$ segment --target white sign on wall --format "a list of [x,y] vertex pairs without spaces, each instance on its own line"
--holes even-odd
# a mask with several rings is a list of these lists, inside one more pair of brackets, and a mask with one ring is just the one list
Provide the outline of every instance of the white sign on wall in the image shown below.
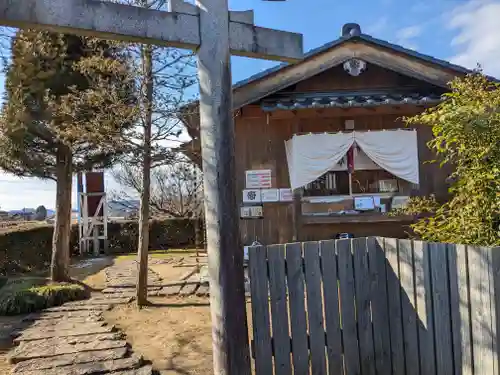
[[261,190],[257,189],[247,189],[243,190],[243,202],[246,203],[260,203],[261,201]]
[[270,168],[265,170],[250,170],[246,171],[246,189],[272,188],[272,174]]
[[372,210],[375,208],[375,204],[374,197],[370,196],[366,196],[368,197],[356,197],[354,200],[354,205],[356,210],[361,210],[359,211],[368,210]]
[[279,194],[279,189],[262,189],[261,192],[261,201],[264,202],[278,202],[280,197]]
[[281,188],[283,189],[279,189],[279,197],[280,202],[289,202],[293,201],[293,194],[292,189],[288,188]]

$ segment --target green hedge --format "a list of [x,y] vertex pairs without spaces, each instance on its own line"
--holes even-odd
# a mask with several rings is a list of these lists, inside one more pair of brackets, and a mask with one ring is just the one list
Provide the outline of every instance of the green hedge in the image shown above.
[[[0,232],[0,275],[9,275],[34,271],[46,270],[50,263],[53,226],[38,226],[32,227],[26,226],[24,227],[17,227],[11,231]],[[187,219],[170,219],[168,220],[153,220],[150,224],[150,249],[164,249],[194,246],[194,221]],[[108,251],[112,254],[135,252],[137,248],[138,236],[138,223],[133,220],[108,224]],[[78,227],[74,224],[71,235],[71,245],[73,253],[78,253]]]
[[44,281],[41,282],[30,279],[24,280],[20,278],[20,282],[15,282],[9,283],[0,289],[0,315],[11,315],[24,314],[42,310],[50,307],[63,305],[66,302],[85,299],[89,297],[89,293],[82,285],[64,283],[44,285]]

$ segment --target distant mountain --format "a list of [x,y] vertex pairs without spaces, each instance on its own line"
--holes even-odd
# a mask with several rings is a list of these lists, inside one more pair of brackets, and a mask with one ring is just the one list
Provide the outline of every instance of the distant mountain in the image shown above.
[[112,200],[108,202],[108,216],[115,217],[126,217],[137,213],[139,209],[140,205],[140,200]]
[[[140,205],[140,200],[113,200],[108,202],[108,216],[117,217],[124,217],[132,215],[138,212]],[[21,209],[7,211],[10,216],[17,215],[21,215],[34,214],[37,210],[34,208],[25,208]],[[55,215],[55,209],[47,209],[47,217],[49,218]],[[71,213],[78,213],[78,208],[73,208]]]
[[20,214],[18,215],[24,214],[35,213],[36,209],[32,208],[22,208],[24,209],[12,210],[11,210],[7,212],[11,215],[13,215]]

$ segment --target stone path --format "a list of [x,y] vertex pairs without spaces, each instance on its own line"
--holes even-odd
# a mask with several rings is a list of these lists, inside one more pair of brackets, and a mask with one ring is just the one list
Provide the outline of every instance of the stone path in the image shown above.
[[14,341],[18,345],[9,353],[9,360],[13,365],[12,374],[19,375],[88,375],[95,374],[130,375],[151,375],[153,370],[151,366],[144,363],[141,357],[133,353],[122,333],[104,322],[102,313],[117,304],[123,304],[131,302],[132,298],[127,296],[111,297],[101,294],[96,294],[90,300],[72,302],[56,307],[47,309],[40,313],[31,315],[23,320],[27,327],[19,331]]
[[[24,319],[14,341],[17,345],[9,354],[9,361],[13,364],[12,375],[88,375],[97,374],[130,375],[152,375],[152,367],[144,362],[140,356],[134,354],[121,332],[106,324],[102,314],[114,305],[130,303],[134,299],[137,267],[134,260],[118,262],[105,269],[106,287],[101,293],[94,294],[90,300],[70,302],[61,306],[47,309],[40,313],[31,315]],[[209,296],[207,267],[202,267],[200,271],[183,280],[172,282],[164,282],[154,270],[148,269],[148,294],[155,296],[187,296],[191,295]],[[162,261],[151,259],[151,263]]]
[[[208,296],[208,279],[203,276],[203,272],[193,275],[185,280],[171,281],[163,281],[160,276],[151,269],[148,269],[148,296],[187,296],[191,295],[204,296]],[[125,260],[116,263],[105,270],[106,280],[106,288],[101,292],[111,297],[135,296],[137,265],[135,260]],[[162,260],[151,258],[149,264],[162,261]]]

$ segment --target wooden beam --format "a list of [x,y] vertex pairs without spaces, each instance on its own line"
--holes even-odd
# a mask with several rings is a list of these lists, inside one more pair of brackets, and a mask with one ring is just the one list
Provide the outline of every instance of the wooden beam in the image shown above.
[[230,22],[230,48],[232,54],[241,56],[293,63],[300,61],[303,57],[302,50],[302,46],[303,42],[301,34],[292,33],[288,32],[258,27],[246,23]]
[[133,42],[137,42],[191,49],[197,48],[200,43],[198,17],[186,14],[168,12],[109,2],[104,2],[92,0],[0,0],[0,21],[2,25],[20,28],[33,28],[63,33],[67,33]]
[[391,222],[410,223],[414,221],[416,217],[409,215],[401,215],[393,216],[382,214],[359,214],[357,215],[349,215],[327,216],[304,216],[302,219],[304,225],[325,224],[342,224],[347,223],[351,224],[374,223]]
[[[145,43],[197,50],[200,44],[199,14],[169,12],[103,1],[89,0],[0,0],[0,25],[21,28],[32,28],[62,33],[66,33],[132,42]],[[303,55],[301,34],[287,32],[259,27],[246,23],[251,17],[245,12],[232,13],[232,19],[239,20],[229,22],[230,36],[229,47],[232,54],[256,58],[290,62],[298,62]],[[178,10],[185,10],[183,6]]]
[[202,144],[204,202],[206,225],[208,260],[208,269],[210,277],[210,299],[212,323],[214,374],[223,375],[237,374],[251,375],[249,354],[246,312],[243,259],[243,248],[239,232],[239,211],[237,202],[235,170],[235,135],[232,105],[232,92],[229,39],[230,23],[227,0],[199,0],[201,45],[198,51],[198,73],[200,92],[200,136]]

